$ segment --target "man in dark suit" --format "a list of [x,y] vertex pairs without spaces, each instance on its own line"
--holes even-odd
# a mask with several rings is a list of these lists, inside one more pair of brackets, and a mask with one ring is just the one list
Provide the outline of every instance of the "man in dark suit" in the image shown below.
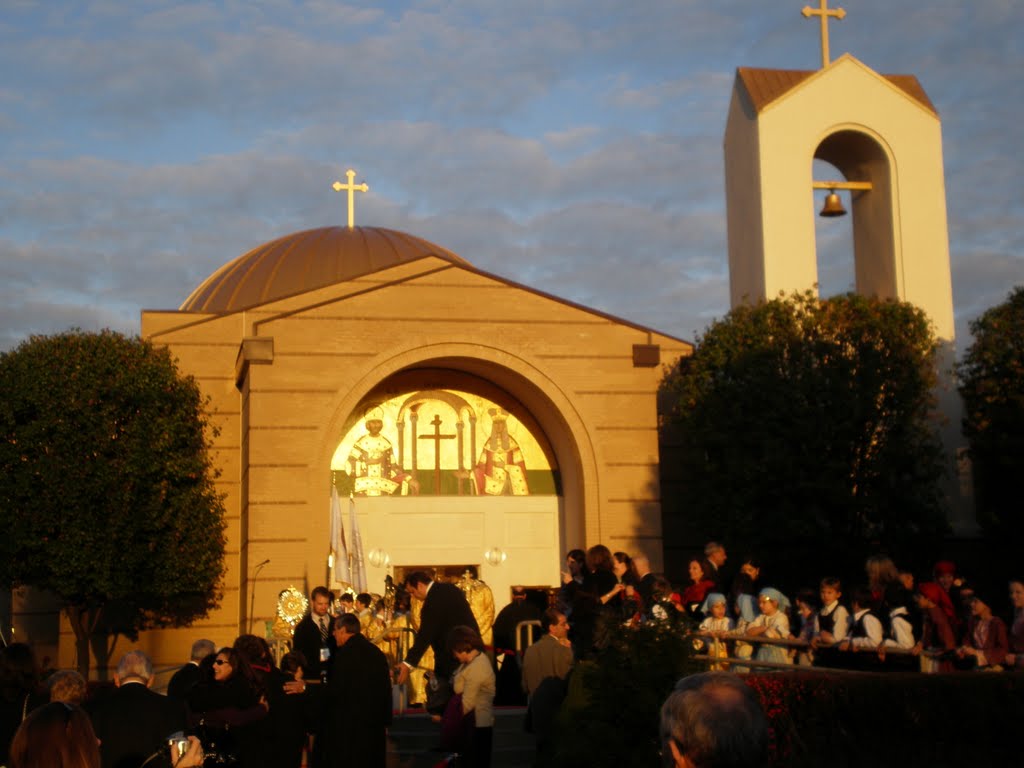
[[416,666],[428,647],[434,650],[435,676],[446,681],[458,665],[448,647],[448,635],[454,626],[465,625],[479,632],[478,626],[471,609],[462,591],[452,584],[433,581],[425,571],[414,571],[405,578],[405,587],[411,596],[423,601],[419,627],[414,642],[400,668],[398,682],[404,685],[412,667]]
[[201,679],[200,662],[205,658],[216,651],[216,647],[212,641],[207,639],[198,639],[192,645],[190,661],[173,674],[167,686],[167,695],[184,703],[189,690]]
[[115,676],[116,690],[87,708],[99,741],[102,768],[139,768],[152,754],[166,752],[166,738],[184,727],[184,711],[180,702],[149,690],[153,680],[152,662],[146,654],[140,651],[130,651],[121,658]]
[[717,541],[711,541],[706,544],[704,551],[705,558],[701,563],[705,578],[714,583],[714,588],[708,591],[724,593],[728,592],[726,582],[721,570],[727,559],[727,554],[724,546]]
[[306,660],[304,671],[306,679],[322,679],[330,667],[329,661],[336,648],[335,640],[330,628],[331,617],[327,614],[334,598],[332,594],[325,586],[318,586],[311,592],[310,611],[296,626],[293,635],[293,649],[302,653]]
[[358,617],[352,613],[334,617],[332,635],[337,649],[331,662],[331,670],[326,691],[320,691],[323,710],[321,728],[316,740],[314,762],[315,768],[343,768],[347,766],[382,768],[386,765],[387,730],[392,718],[392,693],[389,663],[385,654],[363,635]]

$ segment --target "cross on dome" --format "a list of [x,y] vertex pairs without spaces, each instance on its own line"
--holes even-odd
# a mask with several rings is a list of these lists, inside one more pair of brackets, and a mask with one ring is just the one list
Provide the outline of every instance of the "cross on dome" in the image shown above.
[[368,185],[364,183],[358,185],[354,184],[354,179],[356,174],[354,170],[350,169],[346,171],[346,176],[349,181],[346,185],[336,180],[332,185],[334,190],[339,192],[345,189],[348,193],[348,228],[354,228],[354,193],[357,191],[368,192]]

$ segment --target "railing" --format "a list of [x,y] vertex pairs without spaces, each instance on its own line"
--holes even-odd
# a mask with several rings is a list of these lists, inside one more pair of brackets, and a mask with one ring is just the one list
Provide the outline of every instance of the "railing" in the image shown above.
[[[842,643],[819,643],[814,646],[804,640],[792,638],[769,638],[762,635],[755,636],[733,633],[691,632],[689,636],[709,647],[712,652],[695,654],[692,658],[709,663],[727,665],[734,671],[748,671],[754,668],[791,670],[802,666],[795,663],[776,662],[756,659],[752,656],[736,656],[728,653],[729,644],[744,643],[752,646],[769,645],[791,648],[812,653],[816,650],[838,648]],[[911,649],[878,646],[874,648],[856,648],[841,653],[882,658],[880,650],[885,657],[919,657],[921,673],[933,673],[938,671],[938,661],[948,652],[934,649],[924,649],[916,653]],[[839,667],[819,667],[841,672],[857,672]],[[718,655],[723,647],[728,651],[726,656]]]

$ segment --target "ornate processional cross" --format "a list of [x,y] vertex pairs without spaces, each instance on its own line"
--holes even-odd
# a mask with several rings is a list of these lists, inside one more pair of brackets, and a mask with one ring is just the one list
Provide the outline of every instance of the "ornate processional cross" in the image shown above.
[[345,189],[348,193],[348,228],[354,228],[354,193],[357,191],[368,192],[368,185],[364,183],[358,185],[354,184],[354,179],[356,174],[354,170],[350,169],[345,172],[349,183],[343,184],[336,180],[332,185],[334,190],[339,192]]
[[814,16],[820,16],[821,34],[822,58],[822,68],[826,67],[830,64],[828,24],[829,17],[833,17],[839,20],[843,19],[847,13],[842,8],[828,9],[828,0],[820,0],[820,4],[818,9],[813,9],[806,5],[802,10],[802,15],[807,18]]
[[439,415],[435,414],[434,418],[429,424],[434,427],[434,434],[419,435],[418,438],[424,440],[431,440],[435,442],[435,494],[440,496],[441,490],[441,451],[440,441],[447,439],[454,439],[458,436],[454,434],[441,434],[440,430],[441,420]]

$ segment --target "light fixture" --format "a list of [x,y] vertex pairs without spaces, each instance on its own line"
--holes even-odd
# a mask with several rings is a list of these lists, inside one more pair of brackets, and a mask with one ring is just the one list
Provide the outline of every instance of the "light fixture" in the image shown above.
[[507,558],[507,553],[498,547],[494,547],[484,553],[485,560],[492,566],[500,566]]
[[388,553],[381,549],[372,549],[367,556],[368,560],[371,565],[376,568],[386,567],[390,565],[390,557]]

